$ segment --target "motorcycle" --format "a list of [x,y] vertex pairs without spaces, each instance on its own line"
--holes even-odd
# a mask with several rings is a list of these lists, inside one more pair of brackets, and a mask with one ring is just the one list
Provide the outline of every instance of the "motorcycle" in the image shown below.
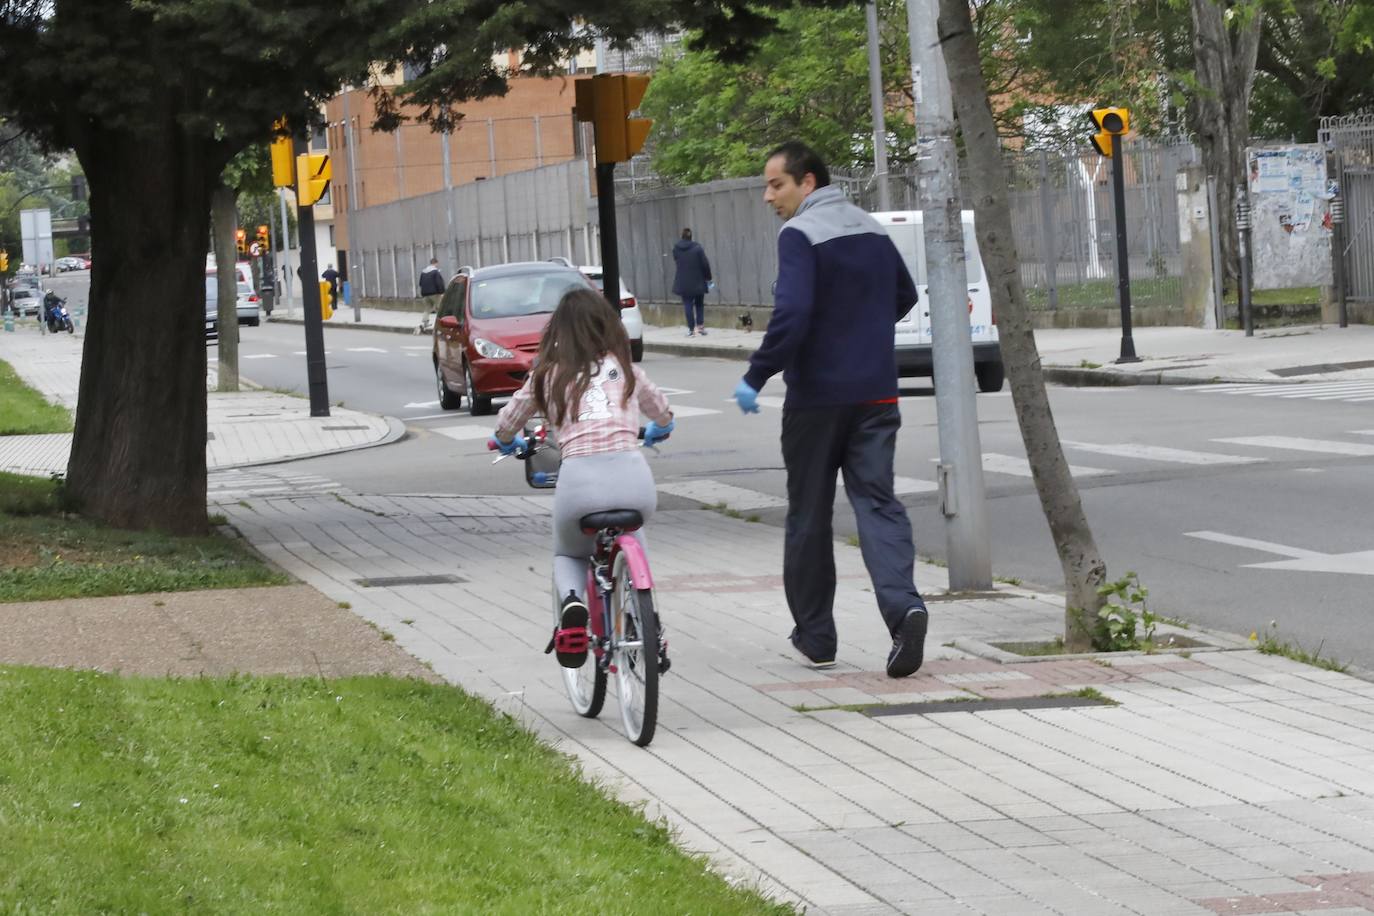
[[55,334],[65,329],[68,333],[74,333],[74,326],[69,311],[65,308],[66,299],[52,296],[45,300],[45,319],[48,331]]

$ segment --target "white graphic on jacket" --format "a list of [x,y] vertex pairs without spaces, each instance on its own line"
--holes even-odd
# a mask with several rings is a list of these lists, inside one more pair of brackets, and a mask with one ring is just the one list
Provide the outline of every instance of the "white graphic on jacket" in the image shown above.
[[582,409],[577,420],[582,421],[611,419],[610,400],[603,387],[606,383],[618,381],[621,374],[616,366],[609,366],[604,362],[599,365],[596,373],[590,380],[582,399]]

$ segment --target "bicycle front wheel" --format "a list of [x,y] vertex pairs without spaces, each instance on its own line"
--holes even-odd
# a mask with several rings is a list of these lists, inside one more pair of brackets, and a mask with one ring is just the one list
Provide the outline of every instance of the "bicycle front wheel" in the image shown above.
[[626,736],[639,747],[647,746],[653,739],[656,727],[659,671],[659,628],[650,589],[636,589],[631,579],[626,555],[617,555],[613,569],[614,582],[613,607],[614,638],[612,647],[622,719]]
[[[585,660],[581,666],[575,669],[559,666],[567,694],[575,711],[583,717],[594,718],[598,716],[604,705],[608,679],[606,671],[602,668],[594,652],[589,651]],[[555,588],[554,593],[553,611],[555,627],[560,626],[561,604]]]

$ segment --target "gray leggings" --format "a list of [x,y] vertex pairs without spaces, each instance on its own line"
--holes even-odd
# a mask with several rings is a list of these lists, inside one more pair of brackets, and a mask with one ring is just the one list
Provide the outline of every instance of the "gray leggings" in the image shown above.
[[[594,538],[581,532],[579,521],[585,514],[612,509],[632,509],[640,512],[646,525],[656,509],[656,491],[652,474],[640,449],[629,451],[602,453],[565,459],[559,468],[553,515],[553,580],[557,598],[555,606],[571,591],[584,598],[587,573],[587,561],[594,549]],[[647,548],[642,529],[633,535]]]

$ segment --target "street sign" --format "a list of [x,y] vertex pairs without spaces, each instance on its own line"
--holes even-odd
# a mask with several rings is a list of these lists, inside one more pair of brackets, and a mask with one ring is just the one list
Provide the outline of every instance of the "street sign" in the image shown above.
[[255,241],[249,246],[250,255],[257,258],[263,254],[262,247],[259,242]]

